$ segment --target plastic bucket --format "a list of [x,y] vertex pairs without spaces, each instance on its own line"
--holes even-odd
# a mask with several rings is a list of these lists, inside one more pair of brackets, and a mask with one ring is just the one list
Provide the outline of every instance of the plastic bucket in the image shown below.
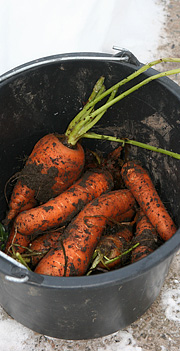
[[[29,271],[1,251],[0,256],[0,303],[10,316],[22,324],[39,333],[58,338],[67,339],[88,339],[104,336],[126,327],[139,318],[151,305],[159,294],[169,269],[173,257],[180,246],[180,229],[172,238],[147,257],[140,261],[120,269],[110,272],[91,276],[62,278],[39,275]],[[127,57],[117,57],[106,55],[77,53],[77,54],[58,55],[31,62],[1,76],[0,95],[0,221],[4,218],[7,207],[4,195],[4,188],[7,181],[13,174],[22,168],[25,156],[29,154],[38,139],[49,132],[58,132],[63,133],[71,119],[75,116],[88,97],[94,84],[101,75],[105,75],[107,88],[111,86],[137,69],[138,61]],[[169,79],[165,78],[151,83],[137,91],[109,109],[95,129],[99,132],[132,139],[148,143],[180,153],[180,117],[180,88]],[[178,160],[159,154],[131,146],[130,152],[133,158],[138,158],[149,171],[161,197],[178,227],[180,223],[180,208],[179,204],[180,194],[180,164]],[[82,144],[86,147],[106,153],[113,149],[116,144],[104,141],[95,141],[85,139]],[[152,68],[146,73],[142,74],[141,79],[156,73]]]

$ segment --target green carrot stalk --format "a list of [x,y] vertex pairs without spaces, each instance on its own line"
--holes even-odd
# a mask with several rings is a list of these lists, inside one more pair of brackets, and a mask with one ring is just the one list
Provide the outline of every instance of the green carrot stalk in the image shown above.
[[[142,82],[138,84],[116,97],[111,96],[111,98],[102,106],[95,111],[91,112],[94,108],[96,104],[108,95],[113,94],[113,91],[117,92],[118,88],[128,82],[140,75],[142,73],[146,71],[151,67],[160,63],[167,62],[180,62],[180,58],[161,58],[161,59],[153,61],[144,65],[139,69],[135,72],[114,85],[109,89],[105,91],[104,86],[104,77],[100,77],[100,78],[94,86],[93,91],[88,100],[88,103],[84,107],[75,117],[71,122],[68,127],[65,133],[67,138],[67,142],[72,145],[75,145],[78,140],[99,120],[106,111],[106,110],[117,102],[142,86],[148,83],[153,80],[161,77],[175,74],[180,73],[180,69],[176,69],[160,73],[150,77],[146,79]],[[82,128],[83,124],[78,122],[84,122],[85,129]]]
[[[94,100],[94,101],[89,104],[89,108],[92,104],[95,104],[101,100],[112,92],[112,90],[117,89],[130,81],[146,71],[150,68],[158,64],[162,63],[166,63],[170,62],[175,63],[180,63],[180,58],[160,58],[160,59],[150,62],[144,65],[139,69],[113,86],[104,92],[101,96],[97,97]],[[172,73],[172,74],[176,74],[177,73]],[[178,73],[180,72],[176,72]]]
[[119,255],[112,259],[109,259],[102,253],[97,250],[96,249],[93,255],[93,261],[91,266],[89,270],[86,275],[88,275],[87,276],[91,274],[93,270],[97,267],[100,262],[103,264],[105,268],[109,269],[108,265],[118,260],[123,256],[129,253],[138,246],[139,246],[139,243],[137,243],[130,248],[123,252]]
[[132,93],[133,92],[137,90],[143,86],[156,79],[166,76],[174,75],[180,73],[180,67],[179,69],[175,69],[159,73],[148,78],[139,83],[121,94],[105,104],[91,114],[91,119],[95,118],[98,114],[103,112],[105,110],[112,106],[117,102],[121,100]]
[[123,252],[118,256],[114,257],[116,258],[108,259],[109,258],[105,257],[104,256],[105,260],[101,262],[106,266],[107,266],[111,263],[115,262],[116,261],[123,256],[129,253],[138,246],[139,246],[139,243],[136,243],[136,244],[132,246],[132,247],[127,250]]
[[15,255],[17,260],[24,265],[27,269],[31,271],[31,270],[24,259],[23,258],[19,252],[18,251]]
[[80,121],[82,121],[87,114],[88,116],[93,109],[96,103],[94,103],[95,98],[97,98],[101,95],[102,95],[105,89],[104,82],[105,79],[102,75],[96,83],[93,88],[93,90],[89,98],[88,97],[88,101],[84,107],[75,117],[69,124],[65,134],[67,137],[69,143],[69,135],[70,137],[72,133],[75,132]]
[[155,152],[161,153],[174,158],[179,159],[180,159],[180,154],[160,148],[150,145],[133,140],[127,139],[121,139],[116,137],[98,134],[91,132],[83,134],[83,138],[88,138],[104,140],[122,143],[123,147],[126,144],[128,144],[139,147]]

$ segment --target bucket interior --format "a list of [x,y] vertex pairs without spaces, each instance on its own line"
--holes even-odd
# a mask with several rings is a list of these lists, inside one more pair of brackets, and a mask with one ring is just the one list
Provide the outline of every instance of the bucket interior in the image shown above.
[[[52,61],[46,65],[40,65],[36,67],[26,67],[21,71],[2,81],[0,88],[0,133],[1,137],[0,150],[0,165],[1,175],[0,198],[0,220],[4,219],[7,209],[7,205],[4,193],[6,187],[6,194],[9,199],[14,182],[9,180],[15,173],[21,170],[27,157],[38,139],[48,133],[53,132],[64,133],[71,119],[76,115],[86,102],[95,83],[101,75],[105,75],[105,84],[107,88],[111,86],[130,74],[137,68],[132,65],[124,63],[84,60],[56,62]],[[127,138],[136,140],[180,153],[180,143],[179,139],[180,131],[180,88],[168,79],[164,79],[150,83],[122,100],[109,109],[100,121],[93,129],[97,133],[112,135],[122,138]],[[179,161],[167,156],[136,147],[131,146],[129,150],[129,158],[140,160],[149,171],[161,198],[178,227],[180,223],[180,210],[179,206],[180,190],[179,186],[180,180],[180,172]],[[99,150],[106,154],[118,145],[113,142],[83,139],[82,144],[92,150]],[[119,92],[123,91],[146,77],[146,72],[140,77],[121,88]],[[154,70],[149,70],[150,74],[154,74]]]

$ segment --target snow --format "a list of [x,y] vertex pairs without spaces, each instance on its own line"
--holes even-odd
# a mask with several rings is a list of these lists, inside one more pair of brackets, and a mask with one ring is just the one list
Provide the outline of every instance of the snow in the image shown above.
[[0,41],[1,45],[0,56],[0,74],[1,74],[19,65],[41,57],[62,53],[75,52],[99,52],[114,53],[113,46],[115,45],[121,48],[125,48],[131,51],[142,62],[146,62],[154,58],[159,41],[164,19],[163,5],[162,1],[150,0],[146,1],[140,0],[76,0],[77,1],[69,0],[64,1],[60,0],[33,0],[29,1],[17,0],[0,0],[1,7],[0,18]]
[[[30,351],[30,347],[29,349],[24,348],[23,346],[27,339],[32,339],[33,337],[33,332],[30,330],[21,325],[14,320],[8,317],[4,312],[2,308],[0,308],[0,347],[1,351],[5,351],[5,350],[9,351],[24,350]],[[32,347],[33,342],[30,346]]]
[[[129,50],[142,62],[147,62],[157,58],[157,49],[160,42],[163,29],[164,17],[163,1],[150,0],[146,1],[142,0],[75,0],[33,0],[29,1],[19,0],[0,0],[1,9],[0,16],[0,74],[22,64],[41,57],[62,53],[75,52],[88,52],[117,53],[111,48],[115,45]],[[23,326],[8,316],[4,310],[0,307],[0,351],[42,350],[46,351],[57,350],[79,350],[79,343],[71,341],[60,341],[37,334]],[[92,342],[87,340],[87,350],[110,351],[143,351],[133,337],[131,327],[125,330]],[[178,286],[178,281],[174,281],[176,288],[167,290],[162,296],[162,301],[165,311],[166,318],[180,323],[180,316],[177,312],[180,304],[180,298]]]
[[[165,314],[167,319],[180,323],[180,282],[174,281],[175,285],[175,287],[166,291],[162,293],[162,302],[165,307]],[[177,289],[175,284],[179,284],[179,288],[177,285]]]

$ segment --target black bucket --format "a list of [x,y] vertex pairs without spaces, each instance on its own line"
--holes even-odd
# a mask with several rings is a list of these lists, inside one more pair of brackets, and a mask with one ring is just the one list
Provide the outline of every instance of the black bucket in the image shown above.
[[[126,327],[139,318],[151,305],[159,294],[169,269],[172,259],[180,246],[180,229],[172,238],[147,257],[138,262],[114,271],[91,276],[77,277],[54,277],[39,275],[29,271],[0,251],[0,303],[10,316],[22,324],[39,333],[58,338],[67,339],[88,339],[104,336]],[[0,94],[0,222],[4,218],[7,207],[4,194],[4,188],[7,181],[13,174],[21,169],[24,163],[24,158],[28,155],[39,138],[50,132],[64,132],[68,124],[77,113],[87,99],[97,79],[103,74],[106,78],[105,84],[108,88],[140,67],[137,60],[133,56],[111,57],[110,55],[86,54],[80,54],[57,55],[32,62],[7,73],[1,77]],[[152,82],[121,101],[109,109],[95,128],[96,132],[134,139],[143,142],[148,143],[180,153],[180,87],[167,78]],[[139,159],[148,170],[161,197],[176,225],[180,226],[180,161],[167,156],[131,146],[131,157]],[[115,143],[104,141],[86,140],[82,141],[85,147],[107,153],[115,147]],[[132,84],[157,72],[151,68]]]

